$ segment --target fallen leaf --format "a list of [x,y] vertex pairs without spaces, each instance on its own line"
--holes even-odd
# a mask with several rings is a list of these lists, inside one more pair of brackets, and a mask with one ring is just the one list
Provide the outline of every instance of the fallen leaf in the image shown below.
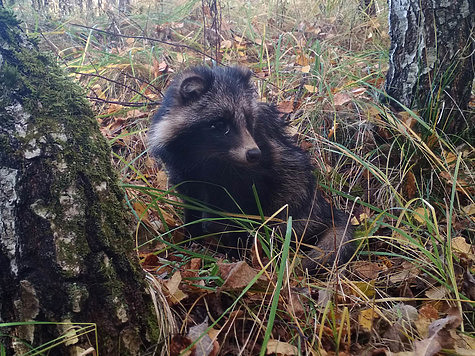
[[475,215],[475,204],[471,204],[469,205],[462,208],[462,209],[467,215],[471,216]]
[[279,341],[274,339],[270,339],[267,344],[266,354],[268,355],[272,354],[287,355],[289,356],[298,354],[298,348],[288,343]]
[[472,245],[468,244],[465,239],[465,238],[460,236],[452,239],[452,246],[453,250],[462,253],[469,255],[471,254],[472,250]]
[[286,101],[282,101],[278,104],[278,108],[281,113],[292,113],[294,108],[293,107],[293,101],[288,100]]
[[189,351],[187,353],[183,353],[183,352],[187,347],[191,345],[192,341],[187,337],[183,335],[174,335],[171,339],[169,349],[169,355],[172,356],[183,356],[190,355],[193,348]]
[[448,292],[447,288],[443,286],[435,286],[437,287],[433,287],[425,292],[425,294],[428,298],[438,300],[438,299],[442,299],[446,297]]
[[221,46],[219,46],[223,49],[230,49],[232,46],[232,41],[228,40],[225,40],[221,42]]
[[352,99],[347,93],[343,92],[338,92],[340,93],[336,93],[333,98],[333,102],[335,106],[341,106],[351,101]]
[[354,285],[365,295],[370,298],[374,297],[375,295],[375,288],[374,290],[375,281],[373,280],[369,282],[359,282],[361,281],[354,282]]
[[462,356],[472,356],[474,355],[475,345],[475,338],[472,336],[460,333],[457,333],[456,330],[450,330],[449,332],[451,337],[455,340],[455,346],[454,348],[457,353],[458,354]]
[[382,270],[381,266],[378,263],[365,261],[357,261],[352,265],[353,269],[358,275],[367,280],[370,279],[368,280],[376,279],[378,275]]
[[176,304],[187,297],[187,296],[184,292],[179,289],[179,285],[180,285],[182,279],[181,275],[179,271],[176,271],[171,278],[164,282],[164,284],[168,291],[168,295],[167,298],[171,304]]
[[309,57],[302,53],[299,53],[297,56],[295,63],[298,65],[302,66],[306,66],[309,65],[310,61]]
[[309,73],[310,71],[310,67],[311,69],[310,65],[305,65],[307,66],[303,66],[301,69],[301,72],[304,73]]
[[148,210],[147,208],[142,202],[138,201],[133,204],[134,209],[138,216],[141,220],[148,220]]
[[395,284],[404,281],[410,281],[418,276],[420,272],[420,270],[418,267],[407,261],[406,261],[401,264],[402,270],[394,274],[390,275],[389,279],[391,283]]
[[421,207],[416,209],[415,209],[412,215],[413,215],[414,218],[419,224],[424,225],[426,224],[426,219],[428,219],[429,213],[426,208]]
[[417,192],[416,181],[415,177],[412,171],[408,171],[408,172],[405,178],[404,188],[408,199],[411,199],[415,197]]
[[457,310],[453,309],[447,317],[432,322],[429,326],[429,338],[415,342],[415,351],[417,355],[432,356],[439,352],[443,348],[452,349],[455,345],[455,340],[448,331],[461,325],[462,319]]
[[210,337],[206,332],[208,328],[208,318],[206,318],[204,322],[200,324],[190,327],[187,337],[194,342],[198,340],[194,346],[193,356],[208,356],[212,354],[215,348],[215,344]]
[[[221,287],[222,290],[240,290],[244,288],[254,279],[258,272],[252,268],[244,261],[242,261],[235,263],[217,263],[220,275],[225,281]],[[261,276],[260,279],[262,281],[266,281],[265,278]]]
[[304,85],[304,87],[308,92],[312,93],[316,93],[318,90],[319,89],[315,86],[311,85]]
[[431,304],[429,303],[425,303],[419,310],[419,314],[429,319],[435,320],[436,319],[439,317],[439,313],[437,309]]
[[304,317],[306,311],[304,307],[304,305],[300,297],[300,294],[292,291],[290,293],[290,301],[286,306],[287,310],[292,314],[290,315],[297,317],[297,318]]
[[373,308],[372,308],[361,310],[358,315],[358,322],[361,327],[367,331],[371,331],[373,326],[374,320],[379,318],[379,316],[377,313],[377,307]]
[[470,299],[474,300],[475,298],[475,277],[469,272],[471,271],[466,270],[464,274],[464,278],[463,285],[464,289],[468,295],[467,295]]

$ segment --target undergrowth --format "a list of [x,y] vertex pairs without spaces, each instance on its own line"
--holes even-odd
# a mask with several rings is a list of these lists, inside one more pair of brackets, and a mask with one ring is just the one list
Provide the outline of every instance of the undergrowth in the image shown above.
[[[385,1],[374,1],[375,15],[367,15],[356,1],[307,1],[225,2],[188,0],[175,2],[139,3],[128,14],[112,11],[92,17],[72,15],[62,19],[45,19],[43,14],[33,14],[20,1],[15,10],[26,19],[28,36],[41,38],[41,46],[55,53],[63,67],[87,89],[103,134],[110,140],[114,163],[120,173],[129,206],[137,219],[137,251],[159,298],[164,331],[162,354],[176,354],[194,348],[218,348],[223,355],[276,353],[289,355],[370,354],[379,348],[399,352],[417,348],[417,340],[427,339],[429,323],[445,316],[461,319],[461,334],[451,335],[459,346],[475,331],[473,262],[474,220],[475,214],[473,168],[474,151],[471,142],[460,139],[456,146],[447,135],[409,109],[397,114],[379,102],[388,64],[387,10]],[[289,216],[287,234],[279,237],[272,228],[272,217],[223,216],[216,220],[232,218],[259,243],[249,248],[245,265],[208,252],[202,244],[190,244],[182,220],[183,206],[204,210],[211,208],[177,195],[167,183],[165,168],[147,154],[147,131],[151,116],[160,104],[162,92],[173,75],[190,65],[242,65],[252,69],[260,100],[275,103],[288,121],[290,131],[311,155],[320,189],[339,208],[351,214],[356,233],[353,243],[360,247],[350,263],[311,276],[300,270]]]

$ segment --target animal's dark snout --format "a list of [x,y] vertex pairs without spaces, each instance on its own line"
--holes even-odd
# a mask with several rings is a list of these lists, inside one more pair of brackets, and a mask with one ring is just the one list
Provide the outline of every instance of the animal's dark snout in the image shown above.
[[255,163],[259,161],[261,157],[261,153],[260,149],[256,148],[255,148],[248,150],[246,153],[246,158],[249,163]]

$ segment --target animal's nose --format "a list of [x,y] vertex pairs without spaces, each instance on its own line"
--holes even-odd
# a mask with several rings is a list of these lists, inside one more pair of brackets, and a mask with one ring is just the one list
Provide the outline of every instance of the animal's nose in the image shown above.
[[261,156],[261,150],[257,148],[255,148],[248,150],[246,153],[246,158],[249,163],[255,163],[259,161]]

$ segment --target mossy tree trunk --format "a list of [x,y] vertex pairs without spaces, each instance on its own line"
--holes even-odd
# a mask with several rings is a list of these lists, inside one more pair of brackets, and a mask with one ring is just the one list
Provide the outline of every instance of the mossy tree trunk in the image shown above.
[[[69,80],[47,55],[41,54],[19,29],[17,21],[9,12],[0,7],[0,323],[30,321],[54,322],[49,325],[24,325],[13,327],[0,327],[0,348],[5,347],[8,354],[22,354],[26,349],[22,341],[37,347],[62,335],[69,327],[58,323],[96,323],[100,353],[104,355],[137,354],[155,342],[157,335],[156,317],[150,296],[146,294],[140,267],[133,249],[132,231],[123,201],[123,193],[119,188],[111,165],[109,145],[101,135],[97,124],[81,89]],[[95,345],[95,336],[93,332],[86,337],[77,335],[69,346],[63,345],[55,348],[49,354],[66,355]]]
[[[474,2],[470,0],[436,1],[427,0],[389,0],[389,19],[391,43],[389,63],[385,89],[388,95],[406,107],[420,111],[421,115],[431,126],[435,126],[447,133],[458,134],[472,124],[470,114],[467,110],[474,76],[474,45],[473,41],[474,19]],[[397,103],[392,101],[395,107],[400,107]]]

